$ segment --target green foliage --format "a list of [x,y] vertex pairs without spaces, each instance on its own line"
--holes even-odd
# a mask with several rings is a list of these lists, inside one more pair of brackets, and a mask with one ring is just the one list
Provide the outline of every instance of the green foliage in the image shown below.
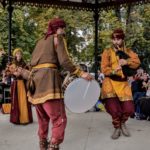
[[[70,54],[74,59],[74,61],[81,62],[87,62],[90,64],[94,64],[94,22],[93,13],[87,12],[78,11],[62,10],[49,8],[49,9],[30,7],[15,7],[13,12],[12,25],[12,50],[17,47],[21,47],[23,50],[25,59],[29,61],[36,42],[36,41],[42,37],[47,30],[49,20],[54,17],[58,16],[62,18],[66,21],[67,25],[66,33],[67,43]],[[149,60],[149,58],[142,58],[142,55],[150,53],[150,14],[149,3],[144,5],[133,6],[129,6],[119,9],[117,8],[113,10],[105,11],[100,11],[99,26],[99,40],[98,38],[99,46],[99,53],[102,53],[102,50],[106,48],[111,46],[111,41],[110,36],[114,28],[123,28],[126,33],[126,46],[131,47],[138,53],[145,63],[144,66],[148,66]],[[1,5],[0,8],[0,47],[3,47],[6,51],[8,48],[8,15],[7,8],[3,9]],[[149,69],[148,67],[144,68]]]
[[8,38],[8,25],[7,16],[7,12],[1,8],[0,9],[0,28],[1,26],[0,31],[0,47],[4,48],[5,50],[7,48]]

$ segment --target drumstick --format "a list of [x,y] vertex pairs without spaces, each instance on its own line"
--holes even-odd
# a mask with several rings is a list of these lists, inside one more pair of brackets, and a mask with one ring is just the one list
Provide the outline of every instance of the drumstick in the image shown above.
[[87,94],[89,87],[91,83],[92,82],[88,81],[89,82],[84,93],[83,98],[84,100],[85,98],[85,97]]

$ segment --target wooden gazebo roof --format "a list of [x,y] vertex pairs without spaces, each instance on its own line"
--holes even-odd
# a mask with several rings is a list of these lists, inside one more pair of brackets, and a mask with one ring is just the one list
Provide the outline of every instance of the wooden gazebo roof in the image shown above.
[[1,0],[0,1],[4,6],[10,2],[8,1],[10,1],[15,5],[23,5],[34,6],[45,7],[49,7],[63,9],[77,10],[94,11],[96,9],[100,10],[99,11],[104,9],[108,9],[121,5],[134,4],[138,4],[149,3],[150,1],[150,0]]

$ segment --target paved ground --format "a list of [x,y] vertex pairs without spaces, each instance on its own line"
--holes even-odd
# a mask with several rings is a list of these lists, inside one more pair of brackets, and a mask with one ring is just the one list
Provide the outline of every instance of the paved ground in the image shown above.
[[[61,146],[61,150],[149,150],[150,140],[150,121],[139,121],[131,118],[128,122],[129,129],[130,129],[133,136],[129,138],[122,136],[117,140],[113,140],[109,137],[113,130],[111,124],[110,116],[103,112],[92,112],[80,114],[74,114],[67,111],[68,119],[68,125],[66,131],[65,141]],[[9,115],[0,114],[0,150],[38,150],[38,139],[36,134],[37,132],[37,122],[36,117],[34,111],[34,123],[29,125],[22,126],[9,123]]]

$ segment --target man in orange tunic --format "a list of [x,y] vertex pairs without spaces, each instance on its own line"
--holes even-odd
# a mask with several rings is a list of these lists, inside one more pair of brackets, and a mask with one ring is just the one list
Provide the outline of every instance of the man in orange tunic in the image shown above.
[[[127,77],[123,71],[123,66],[127,66],[130,68],[136,69],[140,64],[140,61],[136,53],[135,53],[130,49],[125,47],[124,43],[124,39],[125,35],[122,29],[116,29],[112,34],[112,44],[113,44],[112,48],[105,49],[102,55],[101,69],[105,76],[105,78],[102,85],[102,98],[104,101],[107,112],[112,116],[112,122],[115,129],[112,135],[112,139],[118,139],[121,133],[126,136],[130,136],[129,130],[127,128],[125,123],[128,119],[130,115],[134,113],[134,105],[132,99],[132,92],[127,80]],[[120,58],[117,54],[118,51],[122,51],[130,57],[127,59]]]

